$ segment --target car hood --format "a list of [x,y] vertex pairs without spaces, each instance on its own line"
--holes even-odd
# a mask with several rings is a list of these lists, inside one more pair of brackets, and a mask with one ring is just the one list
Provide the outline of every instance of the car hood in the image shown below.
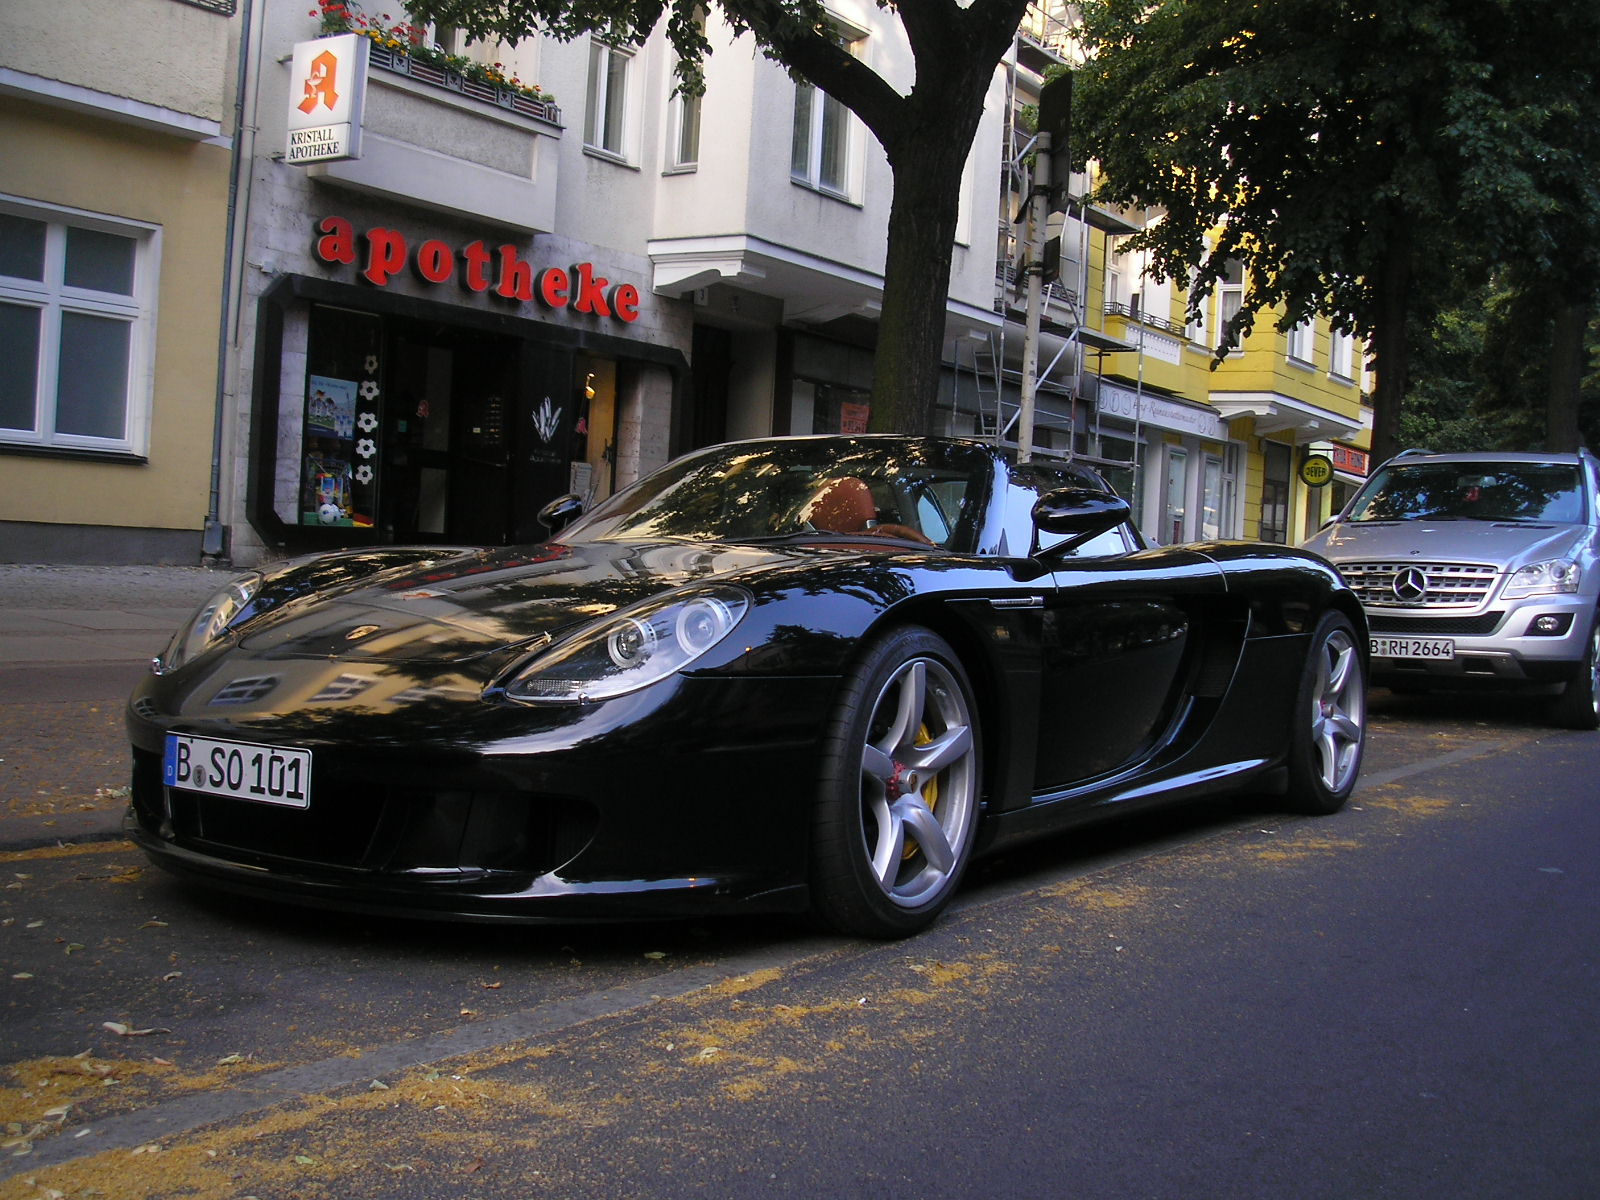
[[307,657],[396,663],[461,662],[555,635],[661,593],[703,582],[751,579],[787,566],[843,557],[840,552],[665,542],[644,544],[599,542],[579,545],[550,543],[527,550],[495,550],[388,572],[297,599],[242,626],[237,646],[256,658]]
[[1304,542],[1304,547],[1336,563],[1357,561],[1432,562],[1463,562],[1486,563],[1512,569],[1530,562],[1569,556],[1575,552],[1584,531],[1565,524],[1498,522],[1459,519],[1438,521],[1421,520],[1400,522],[1335,523]]

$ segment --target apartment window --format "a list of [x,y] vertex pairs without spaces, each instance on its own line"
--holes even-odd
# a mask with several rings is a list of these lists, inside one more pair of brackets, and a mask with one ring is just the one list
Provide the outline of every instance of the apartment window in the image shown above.
[[153,321],[148,296],[153,295],[156,231],[150,227],[0,199],[0,363],[0,444],[141,454],[146,450],[149,399],[148,368]]
[[1343,380],[1353,380],[1353,338],[1351,334],[1336,329],[1331,332],[1330,345],[1330,374]]
[[1295,325],[1288,331],[1287,346],[1287,355],[1290,360],[1298,363],[1309,364],[1314,361],[1314,327],[1310,318]]
[[1242,307],[1244,290],[1244,264],[1238,260],[1227,260],[1218,287],[1218,318],[1216,334],[1217,339],[1216,346],[1220,348],[1227,333],[1228,324]]
[[702,103],[703,96],[678,94],[674,96],[671,104],[670,143],[668,159],[668,170],[682,172],[697,169],[699,153]]
[[584,140],[586,147],[620,159],[626,159],[626,111],[629,77],[633,56],[631,49],[593,40],[590,49]]
[[[1187,325],[1186,335],[1195,345],[1204,346],[1209,344],[1207,314],[1208,304],[1202,304]],[[1188,293],[1192,296],[1195,283],[1196,271],[1190,270]]]
[[[807,82],[797,80],[791,152],[791,176],[794,181],[840,197],[848,198],[851,192],[850,168],[853,145],[851,113],[841,102]],[[838,43],[854,56],[861,57],[865,46],[865,36],[852,36],[836,29]]]
[[[693,170],[698,165],[703,95],[687,95],[680,92],[674,95],[671,103],[670,142],[667,169],[675,171]],[[694,19],[703,36],[706,19],[704,11],[698,11]]]
[[1120,263],[1113,265],[1109,260],[1109,255],[1105,275],[1105,292],[1106,302],[1108,306],[1125,304],[1129,301],[1126,292],[1124,274]]

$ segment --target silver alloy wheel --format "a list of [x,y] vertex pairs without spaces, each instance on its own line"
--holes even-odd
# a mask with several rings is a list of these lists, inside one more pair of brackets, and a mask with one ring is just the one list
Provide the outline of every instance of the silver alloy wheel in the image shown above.
[[964,861],[966,847],[959,843],[970,837],[978,787],[976,749],[970,713],[961,687],[948,669],[939,661],[919,656],[898,666],[875,698],[861,761],[862,830],[871,873],[886,896],[895,904],[908,909],[920,905],[943,889]]
[[1342,628],[1334,628],[1317,651],[1316,676],[1312,698],[1312,743],[1322,785],[1331,793],[1342,793],[1350,784],[1360,764],[1366,712],[1366,686],[1360,653],[1352,636]]

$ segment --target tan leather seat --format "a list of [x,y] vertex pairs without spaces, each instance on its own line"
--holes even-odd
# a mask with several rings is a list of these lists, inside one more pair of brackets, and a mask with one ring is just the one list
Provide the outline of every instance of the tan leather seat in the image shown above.
[[807,518],[813,527],[822,531],[846,534],[864,532],[876,517],[876,509],[869,487],[857,477],[843,477],[827,482],[812,500]]

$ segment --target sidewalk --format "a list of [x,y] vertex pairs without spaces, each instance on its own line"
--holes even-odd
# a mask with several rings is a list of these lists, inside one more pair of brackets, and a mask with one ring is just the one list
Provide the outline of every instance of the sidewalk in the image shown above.
[[115,566],[67,566],[0,564],[0,851],[119,837],[129,759],[122,724],[122,706],[135,681],[197,605],[231,579],[234,572],[197,567]]

